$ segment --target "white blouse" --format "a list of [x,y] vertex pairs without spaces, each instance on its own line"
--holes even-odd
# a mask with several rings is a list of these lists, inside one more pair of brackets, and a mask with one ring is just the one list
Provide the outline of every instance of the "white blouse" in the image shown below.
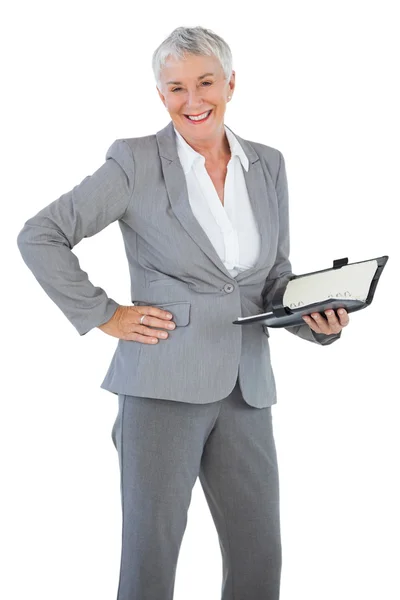
[[205,167],[205,158],[191,147],[175,128],[178,155],[185,174],[190,204],[193,213],[207,235],[231,276],[235,277],[239,272],[252,267],[256,263],[260,249],[260,237],[248,194],[242,167],[248,171],[249,161],[242,147],[232,132],[225,125],[225,130],[231,152],[231,158],[227,166],[227,172],[224,189],[224,206],[222,205],[212,181]]

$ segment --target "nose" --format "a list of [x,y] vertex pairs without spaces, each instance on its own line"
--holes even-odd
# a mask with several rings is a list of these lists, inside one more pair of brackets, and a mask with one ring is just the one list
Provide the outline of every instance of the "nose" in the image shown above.
[[201,90],[188,91],[187,100],[187,104],[189,109],[188,112],[192,111],[197,110],[197,108],[202,106],[203,102],[202,97],[202,90],[200,89]]

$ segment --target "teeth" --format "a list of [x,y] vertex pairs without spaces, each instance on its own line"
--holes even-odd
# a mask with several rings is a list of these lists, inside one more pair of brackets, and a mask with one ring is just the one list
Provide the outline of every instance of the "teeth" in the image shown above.
[[197,120],[195,121],[201,120],[207,117],[208,115],[211,111],[206,111],[208,112],[204,113],[203,114],[196,117],[192,116],[188,116],[189,119],[192,120]]

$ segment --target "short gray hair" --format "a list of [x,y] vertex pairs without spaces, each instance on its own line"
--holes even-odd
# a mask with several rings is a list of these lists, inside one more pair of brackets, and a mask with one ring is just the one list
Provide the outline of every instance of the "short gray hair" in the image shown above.
[[213,55],[220,61],[226,81],[230,80],[232,73],[232,56],[230,48],[226,42],[219,36],[209,29],[206,29],[200,26],[194,27],[179,27],[173,30],[170,35],[166,38],[154,52],[152,59],[152,69],[159,89],[161,89],[161,70],[165,63],[168,56],[171,56],[177,59],[183,59],[186,53],[196,55]]

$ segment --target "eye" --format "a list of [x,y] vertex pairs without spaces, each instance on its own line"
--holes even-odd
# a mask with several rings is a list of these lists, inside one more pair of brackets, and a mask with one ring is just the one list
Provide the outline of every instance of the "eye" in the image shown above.
[[[183,88],[179,87],[177,88],[175,88],[170,91],[175,92]],[[212,85],[212,82],[206,81],[204,82],[202,82],[202,84],[206,83],[207,84]]]

